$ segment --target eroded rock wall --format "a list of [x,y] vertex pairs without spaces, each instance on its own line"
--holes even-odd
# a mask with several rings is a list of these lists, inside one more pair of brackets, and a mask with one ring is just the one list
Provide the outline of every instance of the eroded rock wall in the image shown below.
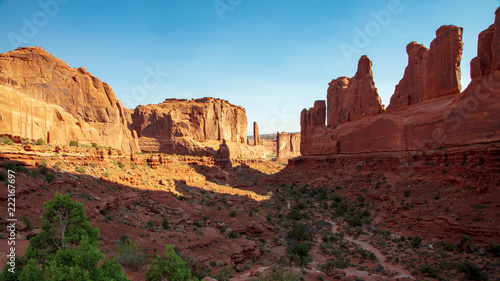
[[185,155],[210,156],[216,157],[219,144],[226,140],[228,146],[231,151],[231,158],[265,158],[265,150],[263,146],[248,146],[247,141],[247,123],[246,110],[242,107],[234,105],[224,100],[213,98],[202,98],[197,100],[175,99],[168,99],[159,104],[141,105],[137,107],[132,115],[132,122],[129,126],[131,130],[137,131],[139,139],[139,145],[143,151]]
[[[462,46],[461,37],[462,29],[454,26],[444,26],[438,29],[436,38],[429,49],[415,43],[408,44],[409,63],[403,78],[397,87],[388,110],[379,114],[370,114],[371,106],[366,107],[368,112],[359,112],[355,115],[340,105],[345,104],[345,99],[336,99],[333,103],[331,98],[344,95],[348,92],[353,78],[338,78],[329,88],[328,127],[321,118],[325,108],[316,100],[315,107],[308,110],[304,109],[301,114],[301,152],[303,156],[330,155],[340,153],[363,153],[436,149],[440,147],[451,147],[500,141],[500,117],[498,113],[500,108],[500,25],[499,10],[497,10],[495,23],[479,35],[478,55],[471,63],[471,75],[472,81],[464,91],[460,93],[460,62]],[[351,95],[361,97],[360,89],[354,88]],[[357,120],[351,120],[354,115]]]
[[436,98],[451,95],[458,95],[461,91],[460,77],[461,73],[460,64],[463,46],[462,37],[463,29],[460,27],[449,25],[439,27],[436,33],[436,37],[431,43],[430,49],[420,44],[413,42],[407,45],[408,63],[403,78],[396,87],[395,92],[391,99],[388,111],[393,111],[402,110],[411,105]]
[[[108,146],[127,151],[139,151],[132,133],[127,126],[130,117],[127,111],[116,97],[110,86],[89,73],[83,68],[71,68],[63,61],[54,57],[41,48],[36,47],[32,48],[22,48],[6,53],[0,54],[0,85],[5,87],[3,91],[3,95],[11,95],[5,88],[16,90],[15,98],[22,102],[18,104],[12,103],[14,97],[0,100],[0,105],[5,113],[2,117],[2,134],[13,134],[22,133],[19,137],[26,138],[43,139],[51,143],[68,143],[73,140],[88,144],[95,142],[100,146]],[[44,113],[44,109],[36,113],[35,108],[47,108],[47,105],[56,105],[61,107],[55,111],[50,109],[49,112],[65,112],[78,121],[64,124],[65,120],[71,119],[59,114],[56,119],[47,118],[48,122],[42,123],[33,120],[38,120]],[[72,127],[76,124],[81,128],[71,132],[62,133],[61,127]],[[16,123],[20,115],[24,118],[21,125]],[[57,131],[61,133],[50,136],[45,133]],[[49,121],[58,119],[56,122]]]
[[358,120],[366,116],[375,115],[385,112],[373,80],[372,63],[367,56],[362,56],[359,61],[357,71],[354,77],[350,78],[344,77],[340,77],[331,81],[327,93],[327,126],[335,126],[340,123]]
[[300,143],[301,139],[300,137],[300,133],[289,133],[285,132],[279,133],[278,131],[277,136],[277,159],[286,159],[295,157],[300,156]]

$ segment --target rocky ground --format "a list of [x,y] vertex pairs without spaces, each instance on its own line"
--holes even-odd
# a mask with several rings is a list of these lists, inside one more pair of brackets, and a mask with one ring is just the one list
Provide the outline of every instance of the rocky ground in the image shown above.
[[[500,277],[499,248],[499,218],[498,185],[491,178],[498,169],[498,145],[478,146],[456,149],[443,149],[410,154],[379,154],[314,158],[303,157],[292,160],[287,167],[285,162],[251,160],[234,162],[232,167],[221,168],[210,158],[152,154],[132,154],[105,148],[13,144],[0,146],[0,195],[3,202],[7,201],[5,176],[8,169],[16,169],[16,215],[19,219],[18,254],[28,245],[28,239],[37,233],[44,202],[52,198],[55,192],[67,193],[84,205],[91,224],[99,228],[101,236],[101,250],[109,256],[114,256],[117,242],[124,236],[138,242],[147,255],[162,254],[164,245],[171,244],[190,262],[196,275],[202,277],[209,275],[218,280],[255,280],[259,272],[289,268],[306,280],[421,280],[428,279],[453,280],[471,278],[496,280]],[[0,247],[3,265],[7,253],[6,230],[2,223]],[[136,271],[125,269],[131,280],[143,280],[146,266]],[[5,219],[7,212],[6,207],[0,213]]]

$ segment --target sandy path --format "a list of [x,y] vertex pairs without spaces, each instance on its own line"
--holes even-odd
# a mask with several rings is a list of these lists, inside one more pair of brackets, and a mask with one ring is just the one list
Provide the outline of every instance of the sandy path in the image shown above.
[[[356,240],[348,236],[344,236],[344,239],[357,245],[366,250],[373,252],[381,266],[390,271],[399,274],[393,277],[397,279],[404,278],[415,279],[410,273],[400,266],[396,266],[392,264],[386,263],[386,256],[380,252],[377,248],[366,242]],[[338,232],[337,227],[339,226],[335,225],[332,228],[332,233],[334,234]]]

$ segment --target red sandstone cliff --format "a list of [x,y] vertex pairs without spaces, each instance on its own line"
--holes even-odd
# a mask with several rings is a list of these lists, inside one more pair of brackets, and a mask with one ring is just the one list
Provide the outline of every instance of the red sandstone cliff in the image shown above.
[[150,105],[142,105],[137,107],[132,116],[133,121],[129,128],[137,131],[139,138],[139,144],[142,150],[147,151],[174,154],[208,156],[215,156],[220,143],[225,139],[231,151],[231,157],[236,158],[256,158],[264,156],[264,148],[259,150],[247,145],[247,125],[246,110],[242,107],[234,105],[224,100],[212,98],[202,98],[194,100],[168,99],[163,103]]
[[68,144],[72,139],[87,144],[94,142],[101,146],[109,146],[123,150],[139,151],[136,141],[127,126],[128,113],[116,97],[111,87],[89,73],[83,68],[70,68],[66,63],[43,50],[41,47],[22,48],[6,53],[0,54],[0,105],[1,111],[0,133],[19,136],[23,138],[36,139],[41,138],[52,144]]
[[358,63],[358,68],[355,76],[351,78],[343,77],[330,81],[327,93],[327,122],[328,126],[334,126],[341,123],[357,120],[365,116],[379,114],[385,111],[381,103],[381,100],[374,85],[372,69],[372,63],[367,56],[362,56]]
[[[500,53],[500,8],[496,13],[495,23],[479,35],[478,57],[471,61],[471,84],[460,94],[459,76],[460,72],[461,38],[462,29],[454,26],[445,26],[438,29],[437,38],[432,42],[430,50],[412,43],[408,47],[409,63],[404,76],[397,88],[387,112],[378,115],[361,117],[357,120],[337,124],[337,126],[326,126],[324,119],[325,112],[324,101],[316,101],[314,107],[308,110],[304,109],[301,114],[301,155],[328,155],[340,153],[361,153],[385,151],[399,151],[433,149],[440,147],[467,145],[500,141]],[[334,117],[331,124],[335,125],[335,120],[342,108],[329,107]],[[350,94],[363,95],[362,89],[357,89]]]
[[285,159],[300,156],[300,143],[301,139],[300,137],[300,133],[289,133],[285,132],[279,133],[278,131],[277,136],[277,159]]
[[428,100],[449,95],[456,95],[461,92],[460,75],[461,75],[460,64],[463,44],[462,39],[463,28],[453,26],[442,26],[436,32],[436,37],[431,43],[430,49],[420,44],[413,42],[407,45],[408,63],[403,78],[396,87],[395,92],[391,99],[388,111],[400,110],[410,105],[413,105]]

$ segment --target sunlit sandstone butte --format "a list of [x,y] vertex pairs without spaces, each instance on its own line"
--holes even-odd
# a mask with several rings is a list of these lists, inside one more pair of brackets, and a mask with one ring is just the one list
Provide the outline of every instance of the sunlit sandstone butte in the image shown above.
[[461,92],[460,77],[460,63],[462,51],[462,28],[454,26],[443,26],[438,29],[429,49],[412,41],[407,47],[408,63],[403,77],[397,86],[389,106],[384,110],[374,84],[370,61],[365,55],[359,60],[357,73],[353,78],[341,77],[332,81],[328,90],[327,101],[316,101],[313,108],[303,110],[301,114],[301,153],[306,156],[317,155],[331,155],[341,153],[358,153],[419,150],[493,142],[500,140],[500,116],[498,112],[500,105],[500,29],[499,10],[497,10],[495,23],[479,35],[478,54],[471,62],[471,84]]

